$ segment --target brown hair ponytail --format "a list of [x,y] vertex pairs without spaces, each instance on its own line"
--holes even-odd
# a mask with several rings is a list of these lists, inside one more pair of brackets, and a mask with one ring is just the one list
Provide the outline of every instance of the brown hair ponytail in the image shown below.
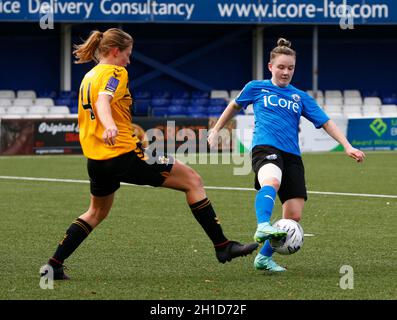
[[124,50],[133,44],[133,40],[131,36],[125,32],[120,29],[115,28],[111,28],[103,33],[99,31],[92,31],[89,37],[83,44],[79,45],[74,45],[74,49],[73,53],[76,58],[77,59],[75,63],[79,64],[88,62],[92,61],[99,62],[101,57],[106,57],[109,53],[112,48],[119,48],[120,52]]
[[270,56],[270,61],[272,61],[276,56],[281,54],[293,56],[295,57],[296,56],[296,52],[291,47],[291,42],[288,40],[283,38],[279,38],[277,42],[277,46],[271,51]]

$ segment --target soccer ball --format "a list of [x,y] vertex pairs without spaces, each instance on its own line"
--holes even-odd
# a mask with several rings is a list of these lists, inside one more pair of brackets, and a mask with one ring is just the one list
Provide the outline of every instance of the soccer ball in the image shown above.
[[298,251],[302,247],[304,240],[304,232],[302,228],[299,223],[291,219],[280,219],[273,224],[273,227],[283,230],[287,232],[287,236],[281,240],[275,239],[271,239],[270,243],[274,251],[280,254],[285,255],[289,255],[294,253]]

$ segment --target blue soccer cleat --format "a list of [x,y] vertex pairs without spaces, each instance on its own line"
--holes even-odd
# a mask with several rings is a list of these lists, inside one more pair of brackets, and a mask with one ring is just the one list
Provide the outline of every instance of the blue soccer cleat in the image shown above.
[[267,222],[265,222],[259,224],[256,231],[254,236],[254,240],[259,243],[262,243],[269,239],[282,239],[282,238],[287,236],[287,232],[286,231],[275,228]]
[[254,265],[255,269],[260,270],[267,270],[271,272],[283,272],[287,269],[279,265],[270,257],[265,256],[259,253],[256,257],[254,261]]

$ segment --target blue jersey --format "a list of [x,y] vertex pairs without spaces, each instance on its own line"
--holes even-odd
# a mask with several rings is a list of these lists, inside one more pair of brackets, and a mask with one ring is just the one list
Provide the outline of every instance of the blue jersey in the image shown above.
[[275,147],[285,152],[291,153],[300,156],[299,141],[299,121],[301,116],[303,116],[313,123],[316,128],[321,128],[323,124],[330,119],[311,96],[291,85],[284,87],[274,86],[270,80],[254,80],[247,84],[235,100],[237,104],[245,108],[249,105],[253,104],[255,123],[252,145],[252,148],[258,145],[267,145]]

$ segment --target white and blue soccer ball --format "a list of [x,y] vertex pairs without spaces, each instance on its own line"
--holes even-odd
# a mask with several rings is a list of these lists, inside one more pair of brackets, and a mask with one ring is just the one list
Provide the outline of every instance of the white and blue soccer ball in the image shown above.
[[275,239],[271,239],[270,243],[274,251],[280,254],[285,255],[289,255],[295,253],[302,247],[304,240],[304,233],[303,229],[298,222],[291,219],[281,219],[273,223],[273,227],[283,230],[287,232],[287,236],[280,240]]

